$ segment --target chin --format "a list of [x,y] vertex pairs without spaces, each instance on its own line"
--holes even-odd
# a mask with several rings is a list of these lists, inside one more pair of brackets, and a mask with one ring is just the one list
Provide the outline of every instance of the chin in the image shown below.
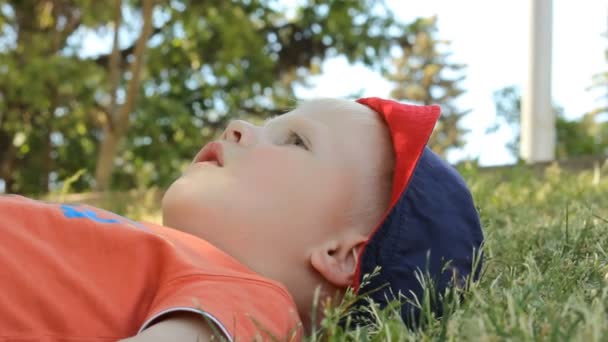
[[164,226],[176,228],[174,226],[173,214],[176,210],[179,205],[177,196],[176,196],[174,187],[177,181],[176,181],[167,189],[163,195],[161,202],[162,220]]
[[225,213],[223,208],[225,196],[217,192],[221,190],[211,186],[203,186],[201,181],[197,181],[188,177],[180,177],[167,189],[162,198],[161,204],[163,225],[189,233],[197,233],[201,223],[211,223],[218,218],[217,213]]
[[190,181],[182,177],[174,181],[165,192],[162,198],[161,204],[163,225],[178,229],[180,218],[183,219],[188,216],[188,211],[191,211],[190,207],[197,202],[194,202],[196,195],[193,191],[194,189]]

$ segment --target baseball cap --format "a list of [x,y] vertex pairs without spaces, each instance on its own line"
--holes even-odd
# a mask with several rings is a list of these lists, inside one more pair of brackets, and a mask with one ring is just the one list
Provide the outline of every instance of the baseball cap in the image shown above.
[[[465,279],[470,276],[477,280],[481,266],[481,254],[476,257],[483,241],[483,235],[478,213],[475,207],[471,194],[462,178],[455,169],[426,146],[440,114],[440,107],[436,105],[425,106],[404,104],[396,101],[374,97],[357,99],[358,103],[368,106],[383,118],[390,132],[395,156],[395,163],[390,204],[381,221],[372,232],[359,252],[353,287],[355,293],[368,292],[367,296],[384,308],[391,300],[407,298],[421,301],[424,291],[420,275],[426,275],[433,283],[434,298],[439,298],[449,286],[463,286]],[[400,309],[401,317],[406,324],[410,325],[418,323],[420,308],[411,301],[403,301]],[[379,266],[379,273],[366,280],[366,285],[362,288],[363,277]],[[432,303],[432,309],[438,317],[442,314],[440,300]]]

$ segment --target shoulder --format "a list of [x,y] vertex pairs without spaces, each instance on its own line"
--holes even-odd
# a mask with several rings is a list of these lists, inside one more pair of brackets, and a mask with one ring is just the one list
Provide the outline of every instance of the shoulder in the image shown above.
[[294,301],[286,290],[270,281],[266,281],[262,278],[242,278],[217,274],[201,275],[196,276],[182,277],[164,285],[157,295],[157,299],[151,309],[143,329],[164,315],[181,311],[196,312],[201,319],[209,318],[229,336],[239,336],[245,340],[250,340],[259,335],[269,337],[280,337],[279,340],[292,340],[292,336],[301,336],[301,321]]
[[166,316],[160,321],[155,323],[146,329],[134,336],[120,341],[125,342],[139,342],[170,341],[194,341],[198,342],[209,341],[213,338],[221,339],[226,337],[213,323],[189,312],[179,312]]

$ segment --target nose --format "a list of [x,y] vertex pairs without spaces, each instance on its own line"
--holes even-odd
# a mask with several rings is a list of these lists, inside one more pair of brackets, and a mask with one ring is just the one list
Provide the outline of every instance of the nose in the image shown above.
[[249,145],[254,142],[255,137],[254,126],[246,121],[240,120],[232,120],[227,127],[221,136],[221,139],[239,144]]

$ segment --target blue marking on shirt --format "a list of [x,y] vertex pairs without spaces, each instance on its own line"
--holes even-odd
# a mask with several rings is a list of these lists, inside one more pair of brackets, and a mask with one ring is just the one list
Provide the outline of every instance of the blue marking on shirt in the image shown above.
[[95,222],[100,223],[112,224],[119,223],[124,223],[129,224],[136,227],[144,230],[148,230],[144,225],[140,223],[126,218],[111,212],[105,212],[111,215],[118,217],[116,218],[103,218],[98,216],[98,213],[88,209],[81,209],[76,207],[75,205],[61,204],[60,207],[65,217],[69,219],[82,218],[88,219]]

